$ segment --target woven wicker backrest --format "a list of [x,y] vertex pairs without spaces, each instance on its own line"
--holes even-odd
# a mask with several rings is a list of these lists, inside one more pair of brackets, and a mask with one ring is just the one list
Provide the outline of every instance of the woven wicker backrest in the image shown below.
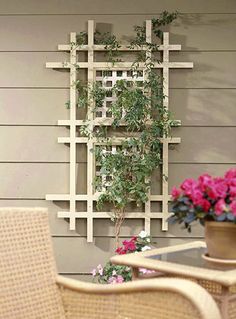
[[55,282],[56,274],[48,222],[48,215],[46,209],[36,208],[1,208],[0,211],[0,319],[55,319],[64,318],[61,301],[58,289]]

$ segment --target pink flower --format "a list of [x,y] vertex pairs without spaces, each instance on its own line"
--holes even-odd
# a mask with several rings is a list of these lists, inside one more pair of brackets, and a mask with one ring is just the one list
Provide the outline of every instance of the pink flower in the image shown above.
[[212,185],[212,177],[208,174],[204,174],[202,175],[198,178],[199,186],[202,191],[204,191]]
[[216,203],[215,208],[215,212],[217,216],[221,215],[226,208],[226,204],[224,200],[225,199],[221,199]]
[[116,282],[116,277],[112,276],[113,277],[109,277],[108,282],[110,284],[115,284]]
[[130,241],[126,240],[122,242],[124,246],[124,248],[127,252],[127,250],[130,251],[135,251],[136,249],[136,245],[134,241],[134,240],[131,239]]
[[124,282],[124,278],[120,275],[116,276],[118,277],[114,276],[113,276],[108,279],[108,283],[110,284],[123,283]]
[[211,205],[209,201],[203,197],[203,195],[199,190],[195,190],[197,191],[193,192],[192,196],[192,200],[194,205],[202,207],[202,208],[204,212],[208,212],[209,208],[210,210]]
[[229,193],[232,199],[236,198],[236,186],[230,186]]
[[218,198],[217,192],[216,191],[214,187],[211,187],[213,188],[209,188],[207,191],[207,196],[208,194],[209,198],[214,200]]
[[197,182],[193,179],[189,179],[191,178],[187,179],[182,183],[180,187],[184,192],[186,195],[191,196],[194,189],[196,189],[197,185]]
[[210,202],[208,200],[204,199],[203,199],[201,203],[200,204],[200,205],[202,208],[204,212],[208,212],[211,206]]
[[118,283],[120,283],[124,282],[124,280],[123,276],[119,275],[118,275],[116,279],[117,284]]
[[198,205],[200,206],[202,202],[203,198],[203,195],[201,191],[197,189],[193,189],[191,194],[191,198],[194,204],[194,205]]
[[126,254],[126,249],[125,251],[122,247],[118,247],[115,251],[116,253],[120,255],[125,254]]
[[156,272],[154,271],[156,270],[151,270],[144,268],[139,268],[139,271],[143,274],[147,274]]
[[233,168],[229,170],[225,173],[225,178],[228,179],[232,179],[236,178],[236,168]]
[[233,215],[236,216],[236,200],[235,200],[231,203],[229,204],[231,205],[229,205]]
[[174,200],[175,200],[180,196],[181,192],[180,190],[175,187],[173,187],[171,194]]
[[96,268],[91,271],[93,272],[91,272],[93,277],[95,277],[97,273],[97,269]]
[[233,179],[228,180],[228,185],[231,186],[236,186],[236,178],[231,178]]
[[223,178],[215,178],[214,181],[214,187],[213,187],[216,194],[219,198],[225,198],[227,195],[228,186],[226,182]]
[[124,240],[122,243],[124,247],[118,247],[115,252],[119,254],[120,255],[135,251],[137,248],[136,246],[137,236],[132,236],[132,238],[128,241],[129,240]]

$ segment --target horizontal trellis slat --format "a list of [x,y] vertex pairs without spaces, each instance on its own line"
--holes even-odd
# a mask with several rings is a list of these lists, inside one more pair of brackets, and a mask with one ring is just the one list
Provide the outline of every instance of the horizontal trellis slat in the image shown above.
[[[55,87],[60,88],[69,88],[69,77],[67,72],[61,69],[57,71],[45,68],[45,61],[66,61],[67,55],[61,52],[57,53],[47,52],[0,52],[0,66],[1,70],[0,77],[0,88],[9,87],[15,87],[28,88],[32,87],[39,88]],[[178,52],[180,53],[171,52],[170,56],[170,60],[175,61],[193,61],[196,66],[194,72],[190,69],[172,70],[170,77],[170,88],[236,88],[236,64],[234,63],[236,59],[236,52]],[[82,79],[85,75],[82,69]]]
[[[66,208],[67,203],[50,202],[50,203],[45,200],[28,200],[0,200],[0,207],[12,206],[17,207],[47,207],[49,210],[49,216],[51,232],[52,236],[59,236],[66,237],[64,236],[86,237],[86,219],[76,220],[76,231],[69,230],[68,223],[63,219],[57,219],[57,212],[59,207]],[[153,220],[151,224],[151,235],[154,235],[156,237],[189,237],[189,233],[178,227],[174,225],[169,225],[169,229],[168,232],[161,232],[161,224],[160,220]],[[114,224],[111,220],[107,219],[95,219],[94,222],[94,237],[114,237]],[[143,220],[139,219],[128,219],[124,221],[121,229],[121,233],[120,233],[122,237],[129,237],[138,234],[142,230],[144,225]],[[191,237],[197,238],[203,235],[203,227],[197,224],[192,228]]]

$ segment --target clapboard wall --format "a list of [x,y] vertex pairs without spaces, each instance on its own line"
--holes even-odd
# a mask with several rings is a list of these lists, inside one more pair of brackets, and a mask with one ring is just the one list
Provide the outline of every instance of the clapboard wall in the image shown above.
[[[95,238],[93,245],[86,242],[86,225],[84,220],[77,224],[76,231],[69,231],[67,221],[56,218],[56,211],[61,208],[57,204],[45,201],[45,193],[67,193],[69,185],[69,149],[65,145],[57,143],[57,137],[68,135],[68,129],[57,126],[57,119],[67,119],[69,114],[64,104],[69,98],[69,73],[46,69],[45,62],[66,60],[67,54],[57,52],[57,44],[69,43],[69,32],[86,30],[87,19],[94,19],[101,27],[109,28],[123,40],[132,35],[132,26],[157,15],[164,10],[178,10],[181,14],[169,29],[171,44],[182,44],[182,53],[171,53],[171,61],[187,61],[194,62],[194,70],[170,70],[170,107],[176,119],[182,120],[182,127],[174,131],[174,135],[182,137],[182,143],[170,151],[169,180],[170,187],[180,183],[185,177],[196,177],[203,172],[207,172],[218,175],[236,164],[236,150],[235,146],[236,126],[236,0],[201,0],[197,1],[181,0],[147,0],[111,1],[103,0],[52,0],[48,1],[26,0],[21,1],[13,0],[1,1],[0,1],[0,175],[0,206],[43,206],[49,208],[51,229],[59,272],[71,276],[90,280],[89,273],[94,266],[105,261],[112,255],[114,246],[113,225],[109,220],[96,220],[94,227]],[[153,221],[151,231],[157,246],[171,245],[201,238],[203,231],[200,227],[195,227],[191,235],[177,226],[171,226],[168,232],[161,232],[159,221]],[[82,153],[78,157],[78,190],[84,190],[86,182],[86,159]],[[142,228],[142,222],[138,220],[128,220],[122,228],[122,236],[125,238],[138,233]]]

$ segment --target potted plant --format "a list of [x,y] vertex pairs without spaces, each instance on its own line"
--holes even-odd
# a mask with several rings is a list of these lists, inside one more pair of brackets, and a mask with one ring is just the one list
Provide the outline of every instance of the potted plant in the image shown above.
[[[127,282],[132,280],[132,271],[130,267],[122,265],[118,265],[112,264],[109,260],[104,266],[104,267],[100,264],[92,270],[92,275],[94,279],[99,283],[104,284],[113,284]],[[118,247],[115,252],[120,255],[138,252],[145,251],[151,249],[150,245],[151,241],[150,237],[143,229],[138,236],[134,236],[129,240],[125,240],[122,242],[122,246]],[[143,275],[151,274],[156,271],[143,268],[139,268],[139,273]]]
[[189,178],[182,183],[179,188],[174,187],[172,191],[172,197],[173,205],[172,210],[173,214],[169,219],[169,223],[183,223],[186,228],[191,232],[191,224],[195,221],[199,221],[205,228],[205,238],[209,255],[211,258],[236,259],[236,169],[231,169],[225,173],[224,177],[213,177],[207,174],[200,175],[197,180]]

